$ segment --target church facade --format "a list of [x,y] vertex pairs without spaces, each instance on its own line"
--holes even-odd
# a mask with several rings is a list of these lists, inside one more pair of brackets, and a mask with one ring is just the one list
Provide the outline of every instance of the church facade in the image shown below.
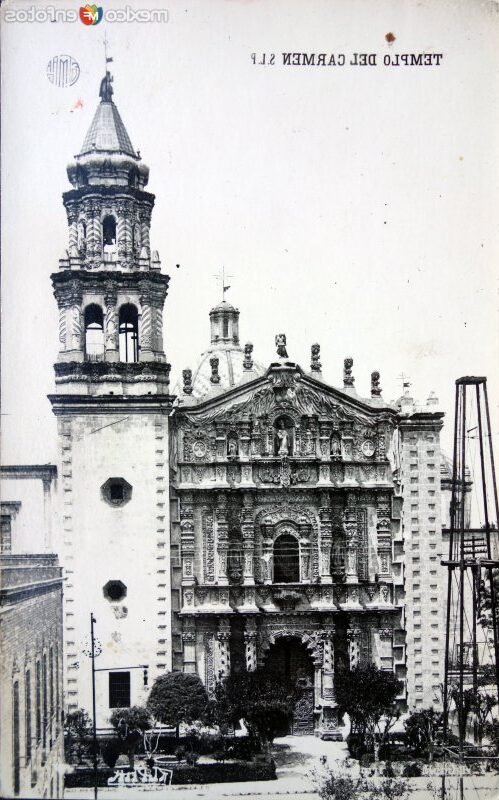
[[[211,310],[211,345],[194,374],[185,369],[178,405],[172,418],[172,493],[178,501],[178,522],[172,524],[172,546],[178,549],[180,569],[174,572],[173,592],[179,591],[174,635],[181,637],[175,667],[199,672],[210,691],[217,679],[230,673],[264,667],[297,681],[302,690],[291,725],[294,733],[318,731],[325,739],[338,737],[335,689],[335,670],[370,660],[404,680],[403,702],[407,701],[407,644],[406,561],[402,519],[406,440],[421,439],[435,451],[441,415],[433,413],[405,414],[382,401],[378,372],[371,373],[371,397],[362,399],[355,392],[352,359],[344,359],[344,385],[340,390],[327,385],[322,377],[319,345],[312,345],[310,368],[306,371],[288,357],[285,335],[276,336],[278,358],[265,369],[252,360],[252,345],[239,346],[238,310],[225,301]],[[426,699],[439,687],[435,669],[432,685],[417,693]]]
[[431,404],[419,410],[407,394],[395,405],[383,401],[378,372],[371,373],[371,395],[365,399],[356,393],[352,359],[345,359],[343,387],[328,386],[322,375],[319,344],[312,345],[310,366],[298,365],[288,353],[285,334],[276,335],[276,358],[267,366],[254,361],[252,344],[239,344],[239,311],[224,300],[210,311],[211,341],[196,370],[184,369],[178,391],[169,393],[169,367],[163,348],[162,317],[168,282],[150,245],[150,225],[155,196],[145,190],[149,171],[133,147],[113,99],[112,79],[108,72],[101,85],[100,103],[79,155],[67,169],[72,188],[63,195],[69,226],[69,245],[52,280],[59,311],[60,350],[55,368],[56,391],[50,397],[58,423],[59,451],[58,551],[65,570],[65,691],[68,710],[92,707],[88,661],[90,618],[93,614],[98,638],[97,689],[98,725],[105,726],[114,707],[143,703],[154,676],[173,668],[199,674],[209,690],[227,673],[264,667],[296,680],[301,689],[290,732],[315,732],[326,738],[339,738],[335,693],[336,670],[367,660],[396,673],[405,686],[400,701],[415,707],[432,704],[441,679],[443,620],[439,558],[441,554],[439,433],[443,417]]

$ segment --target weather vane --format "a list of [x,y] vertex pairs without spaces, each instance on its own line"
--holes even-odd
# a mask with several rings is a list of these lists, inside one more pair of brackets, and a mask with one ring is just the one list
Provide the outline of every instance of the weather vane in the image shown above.
[[113,62],[113,57],[108,57],[107,52],[108,54],[108,51],[107,46],[108,48],[107,32],[105,31],[103,42],[104,46],[105,60],[105,70],[107,71],[107,64]]
[[409,381],[410,376],[403,373],[402,373],[398,376],[402,383],[402,387],[403,393],[410,388],[411,384],[410,379]]
[[215,279],[221,282],[222,294],[222,302],[225,298],[225,292],[229,290],[231,287],[230,285],[226,285],[226,280],[234,276],[231,274],[226,274],[223,266],[219,273],[214,275]]

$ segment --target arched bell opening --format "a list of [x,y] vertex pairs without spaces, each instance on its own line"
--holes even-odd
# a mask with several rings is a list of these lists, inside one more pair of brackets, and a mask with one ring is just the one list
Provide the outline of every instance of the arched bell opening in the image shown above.
[[84,317],[84,346],[85,358],[88,360],[101,360],[104,356],[104,335],[103,312],[102,308],[96,304],[91,304],[85,308]]
[[116,231],[117,227],[115,218],[111,215],[106,215],[102,222],[102,237],[104,253],[112,253],[116,252]]
[[126,304],[120,307],[119,316],[119,347],[120,361],[126,363],[137,362],[139,358],[138,316],[138,309],[132,304]]

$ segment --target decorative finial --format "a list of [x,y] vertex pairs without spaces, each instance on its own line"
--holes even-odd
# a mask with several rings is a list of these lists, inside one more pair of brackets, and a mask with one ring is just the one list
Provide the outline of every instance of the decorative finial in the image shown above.
[[371,397],[378,397],[381,395],[380,378],[380,373],[377,371],[373,371],[371,374]]
[[182,374],[183,378],[183,393],[188,395],[192,394],[193,389],[192,384],[192,370],[188,368],[183,370]]
[[320,344],[315,343],[311,347],[311,363],[310,367],[312,372],[321,372],[320,353]]
[[352,358],[344,358],[344,387],[353,387],[355,380],[352,374],[353,360]]
[[219,358],[217,357],[210,358],[211,374],[210,381],[214,384],[220,383],[220,378],[218,370],[219,362]]
[[288,355],[286,345],[286,334],[278,334],[275,338],[275,342],[278,356],[281,358],[288,358]]
[[243,368],[246,370],[251,370],[253,367],[252,353],[253,351],[253,343],[246,343],[244,347],[244,357]]

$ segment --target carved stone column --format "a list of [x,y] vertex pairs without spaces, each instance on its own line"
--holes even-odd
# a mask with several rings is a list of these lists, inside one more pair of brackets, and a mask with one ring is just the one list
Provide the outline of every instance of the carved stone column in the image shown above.
[[69,348],[68,335],[68,330],[67,319],[69,311],[67,306],[59,306],[59,341],[60,343],[59,352],[62,352]]
[[240,455],[245,458],[249,456],[250,444],[251,437],[250,436],[250,425],[249,420],[243,419],[238,425],[239,431]]
[[332,583],[331,568],[332,529],[332,512],[329,500],[329,496],[327,492],[321,492],[319,513],[320,523],[320,575],[321,583],[328,584]]
[[67,319],[69,323],[68,325],[67,338],[70,350],[77,350],[81,351],[83,348],[82,321],[81,307],[79,303],[75,303],[71,305]]
[[219,585],[228,585],[227,565],[228,543],[228,518],[227,499],[224,492],[220,492],[217,498],[217,505],[215,511],[216,521],[217,554],[218,568],[217,572]]
[[141,247],[146,249],[148,256],[150,256],[150,224],[151,214],[149,209],[143,208],[140,212],[141,234]]
[[126,204],[120,200],[117,205],[117,214],[118,216],[116,230],[116,239],[118,260],[123,261],[126,257],[126,249],[127,245],[126,238],[126,223],[125,219],[126,209]]
[[196,634],[195,623],[193,619],[189,618],[184,620],[184,628],[182,633],[183,651],[183,671],[186,673],[196,673]]
[[307,584],[310,582],[311,572],[311,556],[310,525],[306,524],[300,524],[299,528],[300,532],[300,573],[301,583]]
[[78,242],[78,231],[77,227],[78,215],[78,210],[72,206],[67,209],[67,214],[69,229],[69,239],[68,246],[69,244],[70,256],[72,248],[77,248]]
[[323,637],[322,693],[322,710],[320,726],[320,734],[322,739],[329,740],[341,740],[342,736],[338,728],[337,708],[335,692],[334,677],[334,633],[335,629],[332,622],[326,622],[324,626]]
[[225,459],[226,455],[226,427],[225,423],[215,423],[216,441],[217,454],[217,458],[221,459]]
[[357,559],[358,539],[357,515],[355,506],[351,498],[349,498],[348,505],[344,512],[344,525],[346,537],[346,583],[358,583],[358,563]]
[[319,450],[321,459],[329,461],[330,457],[330,453],[331,447],[330,443],[331,433],[331,423],[319,421]]
[[243,581],[244,585],[250,585],[254,584],[254,532],[253,509],[253,499],[251,493],[245,493],[243,497],[243,506],[241,514],[241,527],[243,543],[243,556],[244,560],[243,569]]
[[193,510],[186,497],[186,501],[181,501],[180,513],[181,543],[182,577],[182,586],[191,586],[195,585],[194,568],[195,540],[193,520]]
[[379,576],[385,580],[390,580],[392,576],[391,573],[391,559],[392,543],[390,513],[390,496],[382,494],[377,496],[377,534],[378,566]]
[[218,648],[217,669],[219,678],[227,677],[230,673],[230,622],[226,619],[220,619],[217,635]]
[[360,662],[361,643],[362,635],[362,630],[357,627],[352,627],[347,630],[348,649],[350,669],[356,668]]
[[119,337],[116,305],[117,301],[116,293],[108,289],[105,296],[105,340],[106,356],[108,360],[117,360],[119,356],[118,354],[119,344]]
[[246,667],[247,671],[250,672],[257,669],[257,627],[256,620],[251,617],[247,617],[244,635],[245,645]]
[[134,256],[133,247],[133,201],[126,201],[125,206],[125,216],[124,220],[125,224],[124,228],[125,238],[125,249],[127,266],[132,266]]
[[262,579],[264,584],[272,584],[273,580],[273,526],[269,525],[262,525],[262,556],[261,569]]

